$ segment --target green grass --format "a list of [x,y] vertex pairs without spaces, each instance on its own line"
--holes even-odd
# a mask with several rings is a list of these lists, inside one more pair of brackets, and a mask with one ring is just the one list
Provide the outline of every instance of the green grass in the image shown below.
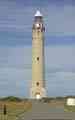
[[64,105],[64,111],[67,112],[75,112],[75,106],[70,106]]

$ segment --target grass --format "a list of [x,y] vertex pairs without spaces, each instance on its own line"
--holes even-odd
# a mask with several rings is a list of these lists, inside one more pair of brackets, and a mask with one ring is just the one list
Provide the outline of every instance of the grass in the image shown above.
[[[31,102],[27,101],[16,102],[12,101],[14,102],[10,101],[0,101],[0,120],[17,120],[18,117],[24,113],[30,110],[32,106]],[[3,108],[5,104],[7,109],[7,113],[5,116],[3,113]]]
[[67,99],[70,98],[75,98],[75,96],[73,97],[74,96],[69,96],[68,98],[67,96],[64,102],[64,112],[75,112],[75,106],[68,106],[67,103]]
[[75,112],[75,106],[70,106],[64,105],[64,111],[67,112]]
[[[23,116],[24,114],[30,110],[31,110],[32,106],[32,101],[27,99],[21,99],[16,97],[10,96],[11,97],[1,98],[0,99],[0,120],[19,120],[16,118],[19,118]],[[42,98],[40,101],[40,102],[47,103],[52,106],[61,106],[61,104],[64,108],[64,111],[73,112],[75,112],[75,106],[67,106],[66,103],[66,98],[64,97],[57,97],[55,98]],[[5,116],[3,113],[4,105],[6,105],[7,110],[7,114]]]

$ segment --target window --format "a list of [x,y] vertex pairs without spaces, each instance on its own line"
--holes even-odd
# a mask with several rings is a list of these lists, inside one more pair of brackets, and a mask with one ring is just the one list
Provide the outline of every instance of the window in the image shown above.
[[36,85],[39,86],[39,82],[37,82]]
[[39,61],[39,57],[37,57],[37,61]]

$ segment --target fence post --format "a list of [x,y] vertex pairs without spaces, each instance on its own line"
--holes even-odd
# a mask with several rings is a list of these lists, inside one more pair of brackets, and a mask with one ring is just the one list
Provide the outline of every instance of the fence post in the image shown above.
[[4,104],[3,109],[4,120],[7,120],[7,115],[6,117],[7,113],[7,108],[6,104]]

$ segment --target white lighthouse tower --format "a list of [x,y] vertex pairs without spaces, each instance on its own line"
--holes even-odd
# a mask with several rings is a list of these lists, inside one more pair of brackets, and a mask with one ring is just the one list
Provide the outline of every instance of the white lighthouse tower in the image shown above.
[[31,98],[35,99],[39,99],[46,96],[45,85],[45,79],[44,75],[45,77],[44,68],[44,36],[45,28],[43,24],[43,17],[41,13],[39,12],[41,11],[37,11],[34,17],[35,17],[34,20],[33,26],[32,29],[32,79],[31,88],[30,93],[31,91],[30,95],[31,93]]

